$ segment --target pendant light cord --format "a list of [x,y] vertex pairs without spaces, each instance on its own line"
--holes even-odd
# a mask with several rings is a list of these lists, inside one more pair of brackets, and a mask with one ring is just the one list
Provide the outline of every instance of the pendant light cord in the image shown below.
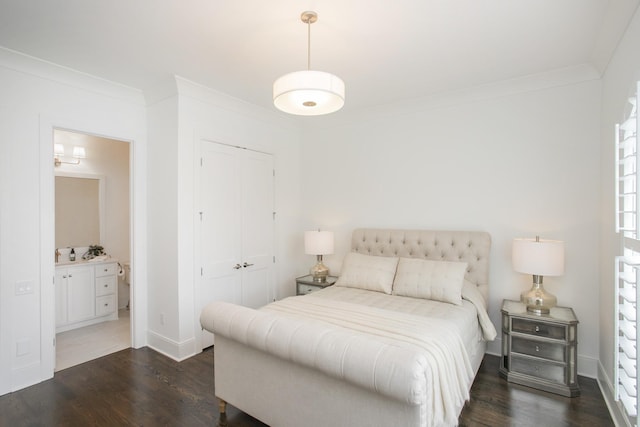
[[310,70],[310,52],[311,46],[310,48],[311,29],[310,31],[311,25],[311,20],[309,19],[307,20],[308,30],[308,54],[307,69]]

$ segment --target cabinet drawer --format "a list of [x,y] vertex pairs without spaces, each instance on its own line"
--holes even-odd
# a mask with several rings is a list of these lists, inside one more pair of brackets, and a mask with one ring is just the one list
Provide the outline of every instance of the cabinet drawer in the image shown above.
[[115,292],[117,281],[116,277],[112,276],[107,276],[105,277],[97,277],[95,280],[96,296],[108,295],[109,294],[114,294]]
[[566,341],[566,328],[563,326],[533,320],[516,318],[512,318],[512,331],[522,333],[543,337],[558,339]]
[[298,284],[298,295],[304,295],[323,289],[323,287],[304,284]]
[[512,336],[511,351],[513,352],[530,355],[556,361],[561,362],[566,362],[566,345],[559,343],[552,343],[527,339],[525,338]]
[[101,296],[96,298],[96,316],[101,316],[105,315],[110,314],[116,311],[117,307],[115,297],[112,293],[111,295],[107,295]]
[[540,360],[526,358],[522,358],[512,355],[511,366],[511,371],[554,382],[560,384],[565,384],[566,366]]
[[96,265],[95,268],[95,276],[97,277],[113,275],[117,275],[117,264],[115,263],[111,263],[109,264]]

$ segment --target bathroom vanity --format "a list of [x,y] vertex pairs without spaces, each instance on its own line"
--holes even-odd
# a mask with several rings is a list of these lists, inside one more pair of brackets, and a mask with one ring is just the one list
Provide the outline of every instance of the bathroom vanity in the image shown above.
[[118,265],[116,260],[110,258],[104,261],[96,262],[87,261],[69,262],[60,263],[56,265],[55,285],[56,305],[56,329],[57,333],[110,320],[118,320],[117,299],[117,281]]

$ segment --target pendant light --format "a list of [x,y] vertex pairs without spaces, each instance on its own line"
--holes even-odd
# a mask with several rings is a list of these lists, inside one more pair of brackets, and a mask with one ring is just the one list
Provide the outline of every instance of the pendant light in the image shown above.
[[301,20],[308,25],[308,47],[307,70],[294,72],[282,76],[273,83],[273,100],[276,107],[285,112],[297,115],[322,115],[337,111],[344,105],[345,93],[345,86],[343,81],[338,77],[330,73],[310,70],[310,54],[311,24],[317,21],[317,13],[312,11],[306,11],[301,14]]

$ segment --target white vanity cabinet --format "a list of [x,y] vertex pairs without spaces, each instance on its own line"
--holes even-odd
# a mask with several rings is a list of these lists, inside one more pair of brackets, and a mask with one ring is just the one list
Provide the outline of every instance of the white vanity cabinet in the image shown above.
[[56,267],[56,332],[61,332],[109,320],[114,320],[118,318],[117,311],[117,262],[111,262],[95,264],[85,262],[77,265],[65,265]]
[[83,266],[63,267],[56,268],[56,327],[58,327],[83,320],[94,316],[94,311],[91,303],[94,298],[93,291],[91,284],[94,279],[94,270],[93,266],[81,265]]

